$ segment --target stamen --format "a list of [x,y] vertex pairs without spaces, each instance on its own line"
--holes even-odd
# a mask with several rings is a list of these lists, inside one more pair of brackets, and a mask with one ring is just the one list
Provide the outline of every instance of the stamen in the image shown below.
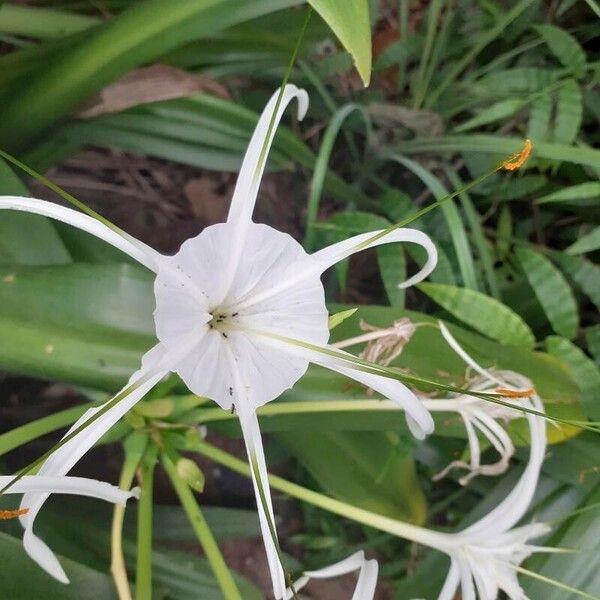
[[25,515],[29,512],[29,508],[20,508],[22,509],[10,510],[0,510],[0,521],[13,519]]
[[525,139],[523,148],[518,152],[514,154],[504,161],[502,163],[502,168],[509,171],[513,171],[516,170],[522,166],[530,155],[533,145],[531,139]]
[[534,388],[530,388],[523,390],[514,390],[502,388],[496,388],[494,392],[508,398],[528,398],[536,393]]

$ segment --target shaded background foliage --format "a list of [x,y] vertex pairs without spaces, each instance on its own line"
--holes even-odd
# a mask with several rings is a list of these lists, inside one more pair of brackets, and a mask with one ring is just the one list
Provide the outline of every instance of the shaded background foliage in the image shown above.
[[[420,257],[411,248],[383,247],[340,267],[327,281],[328,300],[366,306],[333,332],[337,339],[357,334],[359,317],[383,327],[406,313],[419,322],[439,316],[457,324],[457,338],[485,364],[518,370],[530,377],[556,416],[600,418],[600,267],[600,151],[598,145],[600,107],[597,3],[565,0],[389,2],[356,3],[357,14],[335,23],[341,2],[318,2],[290,79],[310,92],[312,108],[300,127],[294,120],[278,131],[256,217],[292,234],[310,248],[393,223],[485,172],[531,137],[535,150],[523,171],[495,175],[415,223],[437,242],[441,262],[428,283],[403,293],[395,285]],[[41,2],[6,2],[0,9],[0,146],[51,177],[129,231],[162,250],[175,251],[182,240],[224,217],[237,168],[261,106],[280,82],[305,16],[301,0],[127,1],[48,0]],[[125,381],[152,340],[150,276],[89,236],[29,215],[5,213],[0,220],[0,367],[8,373],[2,380],[0,453],[8,473],[48,448],[48,438],[15,451],[18,441],[67,426],[85,401],[99,399]],[[430,477],[464,449],[463,428],[442,426],[422,445],[411,441],[401,423],[373,414],[265,417],[270,462],[287,475],[345,501],[402,519],[456,530],[502,498],[516,478],[518,467],[497,480],[478,478],[462,489],[454,476],[433,485]],[[382,597],[433,597],[444,575],[444,557],[279,497],[286,551],[310,568],[343,557],[354,547],[371,547],[382,560]],[[53,583],[23,556],[16,527],[2,528],[0,548],[9,598],[31,598],[45,590],[55,598],[114,598],[107,570],[110,513],[61,500],[44,512],[43,532],[65,558],[73,583],[68,589]],[[194,540],[160,477],[155,518],[154,582],[156,598],[220,597],[207,564],[195,556]],[[555,520],[598,501],[600,448],[594,434],[584,433],[551,447],[531,516]],[[598,514],[591,510],[558,522],[549,542],[582,550],[579,554],[532,558],[530,568],[590,592],[599,590]],[[208,482],[200,503],[222,506],[206,510],[218,538],[253,538],[257,532],[248,482],[201,462]],[[462,384],[465,370],[431,328],[417,333],[397,363],[420,375]],[[80,472],[116,479],[120,461],[119,440],[140,423],[151,424],[156,415],[143,406],[104,440],[102,468],[95,457],[85,460]],[[364,397],[366,391],[314,369],[281,401]],[[0,193],[50,195],[0,162]],[[208,427],[217,443],[238,453],[235,425],[216,421]],[[527,580],[530,597],[566,598],[565,593]],[[175,380],[144,404],[167,397],[177,403],[184,391]],[[234,549],[225,554],[250,578],[265,566],[242,564]],[[373,46],[352,32],[369,14]],[[126,556],[135,565],[135,519],[127,530]],[[244,598],[259,598],[265,581],[245,581]],[[238,549],[260,562],[261,546],[237,541]],[[9,429],[48,415],[43,427],[31,432]],[[14,373],[67,383],[69,387],[30,382]],[[364,88],[348,48],[364,80],[373,51],[371,86]],[[341,588],[321,588],[314,597],[339,597]],[[175,410],[161,417],[176,422],[184,417]],[[515,423],[514,440],[523,444],[522,432]]]

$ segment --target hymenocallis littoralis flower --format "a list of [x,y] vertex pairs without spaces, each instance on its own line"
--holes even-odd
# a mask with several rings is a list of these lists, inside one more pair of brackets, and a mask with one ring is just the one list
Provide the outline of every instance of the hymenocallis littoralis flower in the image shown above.
[[[129,384],[104,406],[88,410],[72,427],[62,445],[45,460],[38,474],[52,477],[66,474],[97,440],[169,372],[176,372],[194,393],[211,398],[224,409],[237,411],[251,464],[262,531],[276,598],[285,596],[286,584],[278,553],[272,505],[267,482],[267,473],[256,410],[295,384],[312,362],[354,378],[403,407],[411,431],[420,438],[433,430],[433,419],[415,394],[401,382],[357,369],[351,355],[338,351],[328,353],[328,318],[321,275],[331,266],[362,249],[392,242],[412,242],[424,247],[428,259],[420,271],[400,285],[405,288],[424,279],[435,267],[438,252],[429,237],[416,229],[398,228],[359,235],[309,255],[291,236],[251,220],[267,156],[278,123],[288,103],[297,98],[301,119],[309,106],[306,92],[290,84],[272,97],[263,112],[249,144],[235,187],[227,222],[208,227],[197,236],[184,242],[176,256],[164,256],[108,223],[55,204],[30,198],[0,196],[0,208],[32,212],[63,221],[90,233],[120,249],[157,274],[154,285],[156,308],[154,315],[158,343],[143,357],[141,369],[131,377]],[[33,522],[48,494],[26,493],[21,504],[29,509],[25,523],[28,554],[58,580],[67,581],[64,571],[46,544],[32,533]]]

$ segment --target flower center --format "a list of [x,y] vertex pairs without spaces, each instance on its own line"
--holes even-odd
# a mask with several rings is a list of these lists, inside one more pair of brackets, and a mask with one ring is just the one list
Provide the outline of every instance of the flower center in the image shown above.
[[230,310],[222,308],[216,308],[209,311],[212,318],[208,323],[209,328],[219,332],[226,338],[228,337],[227,332],[236,326],[236,317],[240,314],[237,312],[231,312]]

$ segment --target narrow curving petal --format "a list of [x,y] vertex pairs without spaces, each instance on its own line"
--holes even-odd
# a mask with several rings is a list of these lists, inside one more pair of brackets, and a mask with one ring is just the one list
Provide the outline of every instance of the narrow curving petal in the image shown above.
[[409,287],[418,283],[427,277],[433,270],[437,263],[437,250],[430,237],[418,230],[407,228],[399,228],[380,236],[385,230],[380,230],[358,235],[331,245],[317,252],[312,254],[312,258],[322,272],[344,259],[359,251],[385,244],[400,242],[414,243],[423,247],[427,253],[427,259],[420,271],[397,286],[402,289]]
[[487,370],[483,368],[463,349],[455,338],[451,334],[446,326],[442,321],[438,321],[438,324],[443,337],[448,344],[464,362],[479,374],[485,378],[495,383],[500,387],[505,387],[505,382],[499,379]]
[[457,562],[453,559],[451,559],[451,565],[442,588],[438,597],[438,600],[454,600],[460,581],[460,571]]
[[[109,483],[82,477],[54,476],[31,475],[23,477],[7,489],[5,493],[13,494],[42,493],[76,495],[94,498],[117,504],[124,505],[130,497],[138,497],[140,491],[136,488],[129,491],[123,490]],[[13,479],[13,476],[0,476],[0,488],[9,485]]]
[[237,405],[241,427],[251,468],[253,482],[262,535],[268,562],[275,598],[279,599],[283,597],[286,589],[285,578],[277,547],[277,535],[275,527],[275,520],[268,480],[268,474],[258,421],[254,409],[248,409],[242,404]]
[[[279,123],[288,105],[296,97],[298,101],[298,119],[302,121],[308,109],[309,97],[305,90],[297,88],[294,84],[289,84],[284,87],[276,115],[274,113],[281,89],[276,90],[263,110],[254,131],[246,151],[239,173],[232,199],[227,220],[229,222],[238,222],[249,221],[252,215],[261,179],[265,169],[268,155]],[[273,118],[273,124],[269,132],[269,126]]]
[[[161,380],[168,370],[152,370],[145,373],[135,382],[128,385],[103,406],[121,398],[116,404],[49,456],[38,471],[38,475],[54,477],[65,475],[98,440],[155,385]],[[30,492],[23,495],[20,507],[28,509],[28,513],[21,518],[21,522],[25,529],[23,543],[27,554],[54,578],[64,583],[68,583],[68,578],[54,554],[46,544],[33,533],[33,525],[37,515],[50,494],[49,492]],[[65,435],[72,433],[103,409],[102,406],[87,410]]]
[[152,271],[157,272],[162,255],[143,243],[125,233],[119,233],[93,218],[77,211],[46,201],[32,198],[15,196],[0,196],[0,209],[14,210],[42,215],[71,225],[109,243]]
[[[434,421],[428,410],[410,389],[402,383],[394,379],[362,371],[354,367],[348,362],[343,361],[343,359],[311,351],[311,361],[322,366],[347,376],[376,391],[396,404],[405,411],[407,424],[412,434],[418,439],[422,439],[434,430]],[[348,354],[340,350],[330,347],[337,353]],[[348,356],[354,358],[349,353]]]
[[227,223],[233,225],[232,234],[228,241],[226,268],[220,275],[219,286],[217,293],[220,302],[227,294],[238,269],[238,264],[243,251],[248,227],[252,221],[252,216],[260,184],[266,165],[267,157],[279,123],[287,106],[294,98],[298,98],[298,118],[302,120],[308,108],[309,99],[306,91],[288,83],[282,91],[281,100],[278,106],[279,90],[275,92],[267,104],[260,117],[246,151],[236,184],[228,214]]
[[[301,589],[312,579],[330,579],[351,573],[355,571],[359,571],[359,575],[356,587],[351,600],[372,600],[374,596],[377,583],[378,569],[378,564],[376,560],[372,559],[366,559],[363,551],[359,551],[341,561],[318,570],[310,571],[305,572],[294,584],[294,589],[297,591]],[[287,588],[285,599],[290,600],[293,596],[292,591]]]
[[385,244],[397,242],[406,242],[418,244],[426,250],[427,254],[426,262],[419,272],[400,284],[398,288],[406,288],[423,280],[432,272],[437,263],[437,249],[429,237],[418,230],[404,228],[396,229],[369,242],[373,238],[380,235],[384,230],[375,231],[358,235],[343,241],[331,245],[297,262],[291,266],[279,282],[269,288],[259,291],[249,298],[239,303],[239,309],[247,309],[254,305],[262,303],[277,295],[283,294],[288,290],[298,286],[304,281],[314,278],[315,274],[320,275],[329,268],[342,260],[359,251]]

